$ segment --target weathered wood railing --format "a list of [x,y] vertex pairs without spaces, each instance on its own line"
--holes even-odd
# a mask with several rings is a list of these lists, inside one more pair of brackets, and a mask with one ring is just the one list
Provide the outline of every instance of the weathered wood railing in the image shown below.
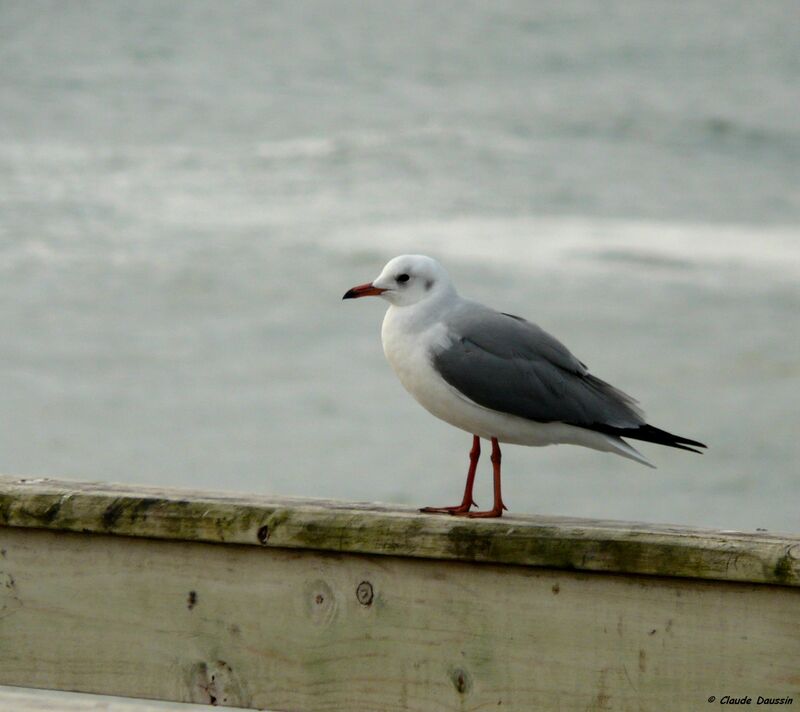
[[792,698],[800,705],[800,537],[543,517],[508,517],[501,520],[464,520],[375,505],[203,493],[101,484],[0,478],[0,684],[281,710],[422,710],[702,710],[712,697]]

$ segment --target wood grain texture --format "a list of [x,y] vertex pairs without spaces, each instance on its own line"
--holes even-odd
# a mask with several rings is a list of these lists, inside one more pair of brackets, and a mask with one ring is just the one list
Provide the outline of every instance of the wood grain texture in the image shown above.
[[475,710],[707,710],[709,695],[793,696],[800,703],[800,591],[792,587],[569,572],[526,567],[211,544],[0,527],[0,683],[301,712]]
[[409,508],[339,502],[197,492],[93,483],[0,477],[0,525],[190,541],[243,544],[265,548],[285,548],[544,567],[569,570],[652,575],[800,586],[800,536],[765,533],[726,532],[682,527],[536,516],[508,516],[498,520],[473,520],[422,514]]

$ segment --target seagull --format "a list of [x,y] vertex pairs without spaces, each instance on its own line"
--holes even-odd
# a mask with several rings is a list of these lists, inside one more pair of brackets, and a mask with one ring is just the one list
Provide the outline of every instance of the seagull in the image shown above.
[[[431,414],[473,435],[465,491],[460,505],[422,508],[422,512],[485,518],[501,517],[506,508],[501,495],[501,443],[534,446],[568,443],[619,455],[651,467],[655,466],[623,438],[650,442],[698,453],[705,444],[650,426],[634,398],[595,376],[562,343],[535,324],[512,314],[500,312],[459,295],[442,264],[425,255],[401,255],[389,261],[374,281],[348,289],[343,300],[377,295],[389,303],[382,325],[381,337],[385,356],[406,390]],[[480,453],[480,438],[491,441],[494,497],[492,509],[473,512],[473,486]]]

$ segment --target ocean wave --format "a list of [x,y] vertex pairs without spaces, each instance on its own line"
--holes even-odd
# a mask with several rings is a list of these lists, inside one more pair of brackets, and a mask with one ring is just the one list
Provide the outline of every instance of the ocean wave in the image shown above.
[[387,254],[421,252],[470,261],[479,260],[527,270],[558,268],[606,269],[613,264],[679,272],[694,268],[726,267],[753,270],[767,270],[793,276],[800,276],[800,226],[758,226],[723,224],[707,224],[566,217],[494,219],[480,217],[438,221],[399,222],[357,226],[337,231],[326,244],[340,250],[377,251]]
[[540,149],[542,138],[520,134],[512,130],[477,128],[455,125],[423,124],[381,131],[375,130],[342,131],[326,137],[312,135],[260,142],[254,151],[260,159],[272,161],[293,160],[320,160],[347,154],[359,154],[385,150],[404,150],[434,145],[473,150],[484,150],[517,155],[534,153]]

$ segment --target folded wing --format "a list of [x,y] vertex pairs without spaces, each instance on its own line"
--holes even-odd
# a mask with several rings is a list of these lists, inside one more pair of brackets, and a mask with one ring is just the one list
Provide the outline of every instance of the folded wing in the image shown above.
[[449,343],[431,353],[434,367],[448,383],[472,401],[487,408],[539,422],[560,422],[616,436],[634,438],[685,449],[686,444],[704,447],[701,443],[676,436],[646,424],[643,412],[632,397],[589,373],[587,368],[563,344],[536,325],[518,317],[497,312],[470,302],[448,318]]

